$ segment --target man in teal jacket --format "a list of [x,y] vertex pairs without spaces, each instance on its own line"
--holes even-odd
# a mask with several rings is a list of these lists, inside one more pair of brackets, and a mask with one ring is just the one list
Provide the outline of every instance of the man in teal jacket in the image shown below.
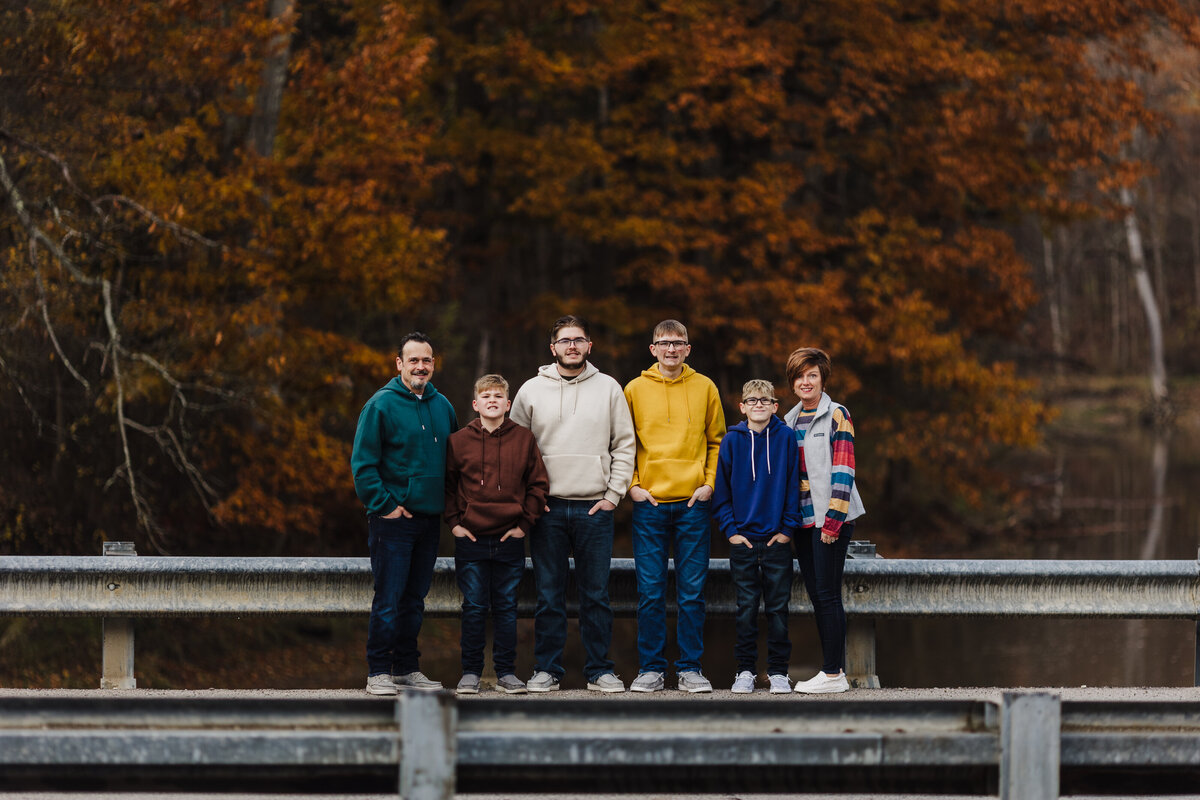
[[435,367],[432,344],[426,335],[416,332],[404,336],[396,363],[400,373],[368,400],[360,413],[351,459],[356,492],[368,512],[368,540],[375,591],[369,623],[367,645],[368,678],[366,692],[378,695],[396,695],[400,686],[431,691],[443,686],[420,673],[417,638],[423,620],[424,600],[429,590],[436,561],[441,516],[443,511],[447,439],[458,427],[453,405],[430,383]]

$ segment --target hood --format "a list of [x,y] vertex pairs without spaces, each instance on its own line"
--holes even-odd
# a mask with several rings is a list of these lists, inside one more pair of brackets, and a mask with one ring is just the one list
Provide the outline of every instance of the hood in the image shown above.
[[511,419],[505,418],[499,427],[493,431],[489,432],[484,429],[480,418],[474,418],[466,427],[482,435],[490,435],[496,437],[503,437],[517,425]]
[[656,363],[641,372],[641,376],[656,382],[668,385],[673,385],[685,382],[697,373],[690,365],[684,364],[681,374],[676,378],[672,379],[668,379],[662,375],[659,364]]
[[553,381],[557,383],[580,383],[598,374],[599,370],[587,360],[583,371],[577,376],[569,378],[561,375],[558,370],[556,363],[547,364],[539,368],[538,373],[539,376]]
[[794,441],[793,435],[787,424],[776,415],[772,415],[763,431],[759,433],[752,431],[745,420],[730,428],[726,435],[732,435],[747,438],[749,445],[749,456],[752,481],[757,481],[756,450],[761,446],[765,448],[768,474],[774,470],[771,460],[771,436],[780,437],[777,441],[790,442]]
[[413,393],[403,382],[400,376],[396,375],[386,384],[384,388],[391,391],[416,401],[427,401],[436,396],[438,392],[432,383],[427,383],[424,391],[420,397]]
[[692,417],[688,388],[685,384],[693,377],[698,374],[693,368],[685,363],[679,376],[673,379],[668,379],[661,374],[660,364],[656,363],[641,372],[641,376],[663,387],[663,402],[665,406],[667,421],[672,422],[671,387],[681,387],[683,394],[685,415],[689,422]]

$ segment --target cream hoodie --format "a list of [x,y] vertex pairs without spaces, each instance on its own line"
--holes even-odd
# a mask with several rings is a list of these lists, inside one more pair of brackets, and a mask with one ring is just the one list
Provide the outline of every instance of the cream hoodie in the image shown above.
[[563,499],[592,501],[606,499],[616,505],[626,493],[634,470],[635,436],[629,409],[620,385],[588,362],[580,376],[566,379],[559,374],[556,363],[540,367],[537,376],[525,382],[515,396],[510,413],[512,421],[532,430],[550,478],[549,496]]

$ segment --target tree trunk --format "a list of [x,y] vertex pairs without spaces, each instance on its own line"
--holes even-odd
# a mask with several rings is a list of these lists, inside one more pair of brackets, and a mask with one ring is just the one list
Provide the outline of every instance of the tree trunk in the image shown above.
[[[264,158],[272,155],[290,56],[291,30],[286,31],[272,38],[268,55],[265,61],[249,133],[249,144],[256,153]],[[291,16],[294,12],[295,0],[270,0],[269,18],[277,21]]]
[[1056,378],[1061,382],[1063,375],[1063,367],[1065,356],[1065,344],[1060,314],[1060,295],[1055,270],[1052,241],[1048,234],[1043,233],[1042,239],[1044,259],[1043,259],[1046,276],[1046,294],[1049,312],[1052,347],[1055,360],[1054,371]]
[[1124,283],[1121,279],[1121,261],[1115,252],[1110,252],[1110,278],[1112,355],[1114,364],[1119,369],[1126,365],[1122,334],[1122,288]]
[[1148,272],[1140,230],[1134,207],[1132,194],[1128,188],[1123,187],[1120,191],[1121,202],[1126,206],[1125,227],[1132,265],[1134,269],[1136,286],[1146,317],[1150,348],[1150,379],[1155,419],[1160,420],[1169,416],[1169,399],[1165,361],[1162,322],[1158,306]]
[[1200,194],[1193,194],[1193,200],[1192,247],[1193,273],[1195,294],[1194,307],[1200,308]]

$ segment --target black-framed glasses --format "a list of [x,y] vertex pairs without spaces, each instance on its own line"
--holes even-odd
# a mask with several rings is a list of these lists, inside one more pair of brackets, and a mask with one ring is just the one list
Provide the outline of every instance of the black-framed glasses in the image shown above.
[[663,349],[680,349],[689,346],[689,342],[682,340],[658,340],[653,342],[653,346]]
[[572,345],[577,347],[581,347],[587,343],[589,339],[582,337],[578,337],[574,338],[561,338],[554,341],[552,345],[566,347]]
[[758,406],[768,406],[776,404],[777,402],[776,398],[756,397],[742,399],[742,404],[743,404],[749,407]]

